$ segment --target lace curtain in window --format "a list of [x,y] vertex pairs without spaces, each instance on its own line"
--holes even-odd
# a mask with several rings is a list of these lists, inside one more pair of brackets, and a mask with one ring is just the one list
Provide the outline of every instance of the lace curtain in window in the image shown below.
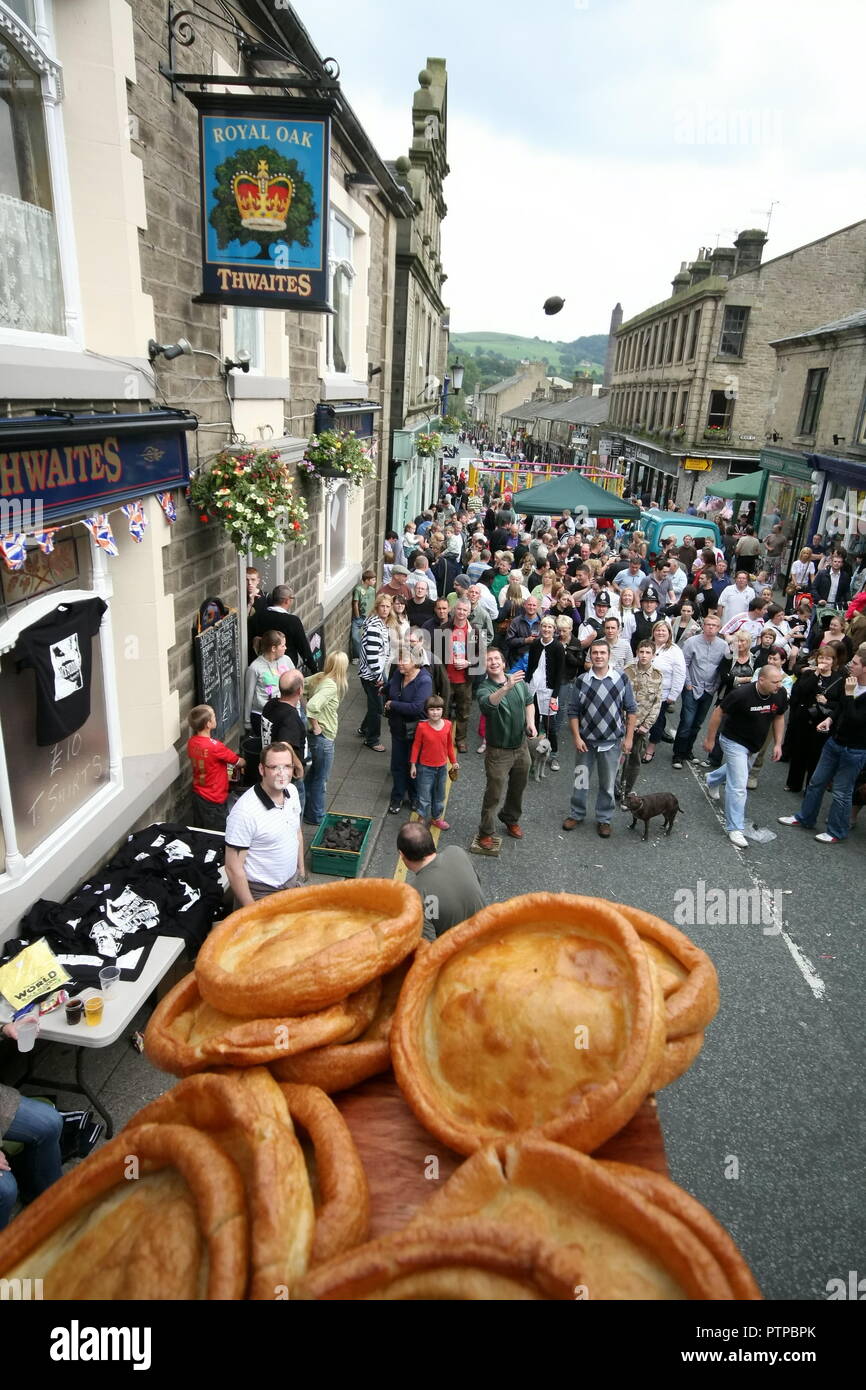
[[64,308],[54,215],[48,210],[0,193],[0,326],[33,332],[60,334],[64,332]]

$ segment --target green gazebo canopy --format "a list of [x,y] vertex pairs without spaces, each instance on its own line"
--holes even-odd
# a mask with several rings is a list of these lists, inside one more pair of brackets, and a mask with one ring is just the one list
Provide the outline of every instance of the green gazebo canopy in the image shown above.
[[709,495],[732,500],[757,500],[766,474],[759,469],[757,472],[742,476],[731,478],[722,483],[709,486],[707,490]]
[[578,472],[574,470],[513,494],[512,505],[517,513],[533,515],[553,515],[567,508],[574,512],[582,509],[589,517],[607,517],[619,519],[637,519],[640,515],[640,509],[594,483]]

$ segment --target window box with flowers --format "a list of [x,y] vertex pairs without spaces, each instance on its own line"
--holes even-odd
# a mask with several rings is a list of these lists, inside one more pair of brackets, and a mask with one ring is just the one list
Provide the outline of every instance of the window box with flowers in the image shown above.
[[437,454],[443,448],[443,443],[441,435],[437,433],[422,433],[417,436],[416,443],[416,453],[421,457],[431,457]]
[[334,431],[326,431],[310,438],[303,460],[298,465],[300,475],[312,478],[345,480],[350,487],[360,486],[374,475],[376,467],[373,452],[365,450],[361,441],[353,432],[341,433]]
[[207,471],[198,472],[191,484],[190,494],[204,524],[214,519],[221,524],[238,550],[265,557],[273,554],[278,545],[288,542],[305,542],[307,537],[308,509],[304,499],[294,495],[290,468],[276,451],[257,449],[225,450],[216,456]]

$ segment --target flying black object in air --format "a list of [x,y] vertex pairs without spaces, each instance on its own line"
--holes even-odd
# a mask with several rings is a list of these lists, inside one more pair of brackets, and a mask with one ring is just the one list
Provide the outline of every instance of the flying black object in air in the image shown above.
[[550,296],[544,303],[543,308],[545,313],[549,316],[556,314],[563,308],[565,302],[564,299],[558,296]]

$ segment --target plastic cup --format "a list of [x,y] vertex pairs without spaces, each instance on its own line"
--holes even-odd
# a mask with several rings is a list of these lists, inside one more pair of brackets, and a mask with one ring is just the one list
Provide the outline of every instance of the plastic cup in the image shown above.
[[101,1023],[103,1016],[104,1002],[101,994],[87,999],[84,1003],[84,1010],[86,1023],[90,1026],[97,1026]]
[[84,1005],[82,1000],[78,999],[74,999],[67,1002],[66,1007],[66,1021],[71,1027],[80,1024],[84,1011]]
[[18,1050],[22,1052],[30,1052],[34,1047],[39,1030],[39,1013],[31,1012],[18,1020],[16,1025]]
[[120,978],[120,969],[117,967],[105,967],[99,971],[100,986],[102,994],[105,999],[111,998],[115,994],[117,985]]

